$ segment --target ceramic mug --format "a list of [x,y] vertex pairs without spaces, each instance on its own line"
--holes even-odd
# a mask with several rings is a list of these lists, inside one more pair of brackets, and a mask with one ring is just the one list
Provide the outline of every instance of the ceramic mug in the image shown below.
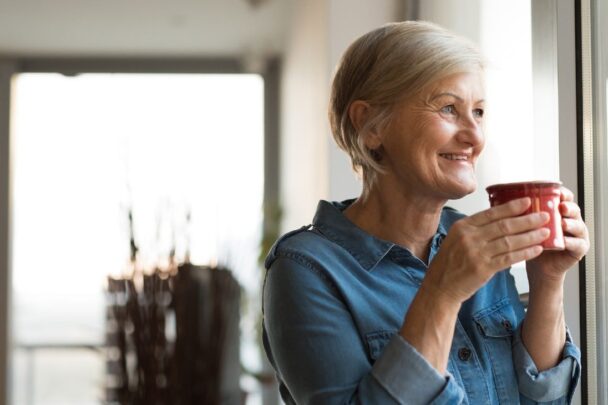
[[488,193],[491,206],[499,205],[515,199],[527,197],[531,198],[531,205],[524,214],[544,211],[550,215],[550,220],[545,226],[551,231],[550,236],[541,244],[545,250],[565,250],[565,245],[561,221],[561,215],[559,211],[559,206],[561,199],[561,182],[545,181],[531,181],[529,182],[510,183],[491,185],[485,189]]

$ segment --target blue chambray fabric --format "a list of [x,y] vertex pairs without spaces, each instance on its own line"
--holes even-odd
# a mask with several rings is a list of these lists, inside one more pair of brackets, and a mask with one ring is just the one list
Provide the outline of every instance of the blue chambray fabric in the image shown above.
[[[266,353],[276,372],[283,400],[288,404],[558,404],[569,403],[580,376],[580,350],[573,344],[569,332],[561,361],[556,367],[539,373],[521,341],[520,328],[525,312],[508,269],[498,273],[482,288],[462,305],[457,321],[446,375],[441,375],[411,346],[398,333],[408,308],[418,289],[427,269],[426,264],[398,245],[373,237],[351,223],[341,212],[355,200],[341,202],[320,202],[312,224],[286,234],[277,241],[266,258],[266,276],[263,295],[263,340]],[[452,224],[464,215],[446,206],[432,242],[429,260],[434,257]]]

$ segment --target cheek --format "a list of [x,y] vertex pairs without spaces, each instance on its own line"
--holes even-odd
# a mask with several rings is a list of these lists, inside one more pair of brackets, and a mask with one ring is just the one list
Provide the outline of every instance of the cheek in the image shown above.
[[437,138],[444,139],[450,139],[458,130],[458,126],[455,124],[447,120],[438,120],[440,121],[435,121],[433,127],[429,126],[429,130],[433,132]]
[[423,130],[418,133],[419,137],[419,141],[421,148],[433,152],[435,152],[450,143],[456,132],[456,127],[451,123],[443,121],[436,121],[426,125]]
[[457,129],[455,124],[445,120],[434,117],[427,117],[422,115],[410,121],[412,125],[407,125],[403,122],[398,121],[387,132],[383,142],[388,154],[395,155],[401,155],[402,159],[397,159],[403,161],[404,156],[406,161],[429,162],[430,154],[434,154],[446,144],[448,144],[455,133]]

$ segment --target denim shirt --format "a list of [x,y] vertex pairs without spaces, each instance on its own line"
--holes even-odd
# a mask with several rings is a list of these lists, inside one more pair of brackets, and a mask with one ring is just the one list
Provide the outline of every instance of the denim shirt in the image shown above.
[[[560,364],[540,373],[520,339],[520,328],[525,312],[508,269],[498,273],[462,305],[457,320],[446,374],[442,375],[399,334],[405,315],[424,277],[427,265],[405,249],[393,243],[373,237],[350,222],[341,212],[354,200],[338,203],[321,201],[312,224],[286,234],[275,243],[266,260],[267,269],[263,297],[263,337],[266,353],[276,372],[283,400],[288,404],[530,404],[540,403],[559,404],[569,403],[580,374],[580,353],[568,333]],[[440,223],[431,245],[429,260],[436,254],[451,225],[464,216],[447,206],[442,212]]]

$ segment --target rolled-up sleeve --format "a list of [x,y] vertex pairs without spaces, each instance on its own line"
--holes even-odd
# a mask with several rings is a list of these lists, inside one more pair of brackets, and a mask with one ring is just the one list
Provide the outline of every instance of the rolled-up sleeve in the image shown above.
[[579,379],[581,370],[581,356],[580,349],[573,343],[569,330],[566,331],[566,342],[562,354],[562,359],[555,367],[539,372],[533,360],[521,340],[521,326],[515,335],[513,347],[513,360],[517,375],[520,394],[522,404],[535,404],[539,403],[556,404],[570,404]]
[[367,350],[347,306],[340,298],[340,293],[331,283],[319,268],[294,256],[285,255],[276,259],[267,273],[264,291],[264,327],[268,345],[267,352],[283,384],[282,391],[287,391],[297,404],[460,404],[465,394],[451,375],[441,375],[410,345],[398,333],[391,338],[373,365],[368,356]]
[[429,363],[419,352],[399,335],[395,335],[386,347],[382,355],[374,365],[372,370],[372,374],[381,386],[395,398],[411,398],[414,386],[417,398],[415,401],[410,400],[406,403],[435,404],[458,404],[462,402],[464,395],[462,388],[458,385],[450,374],[444,377],[433,367]]

